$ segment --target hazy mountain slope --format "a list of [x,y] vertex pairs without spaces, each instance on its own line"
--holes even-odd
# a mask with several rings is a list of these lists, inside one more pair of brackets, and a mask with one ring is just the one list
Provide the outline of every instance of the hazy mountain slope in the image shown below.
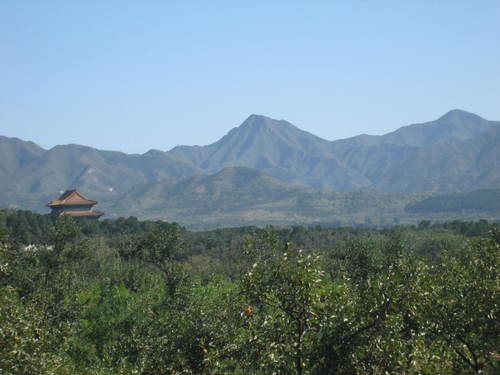
[[283,224],[310,223],[333,223],[342,220],[357,220],[362,223],[367,215],[393,217],[404,212],[405,204],[424,198],[422,194],[386,194],[372,191],[334,192],[323,192],[289,184],[256,170],[242,167],[230,167],[211,175],[195,176],[176,183],[160,183],[139,187],[127,194],[113,206],[109,208],[109,215],[127,215],[132,213],[142,218],[148,218],[172,220],[197,227],[210,227],[226,225],[258,224],[273,223]]
[[295,150],[317,157],[331,157],[330,142],[302,130],[283,120],[278,121],[268,117],[254,114],[249,116],[241,125],[233,129],[218,141],[208,146],[177,146],[168,153],[177,155],[202,167],[206,170],[217,170],[222,166],[236,162],[254,164],[258,163],[260,157],[275,161],[279,161],[287,155],[286,151]]
[[14,173],[29,163],[40,157],[46,151],[34,143],[21,140],[17,138],[9,138],[4,136],[0,136],[0,181],[5,181],[9,178],[11,173]]
[[287,122],[274,120],[264,116],[252,115],[240,126],[233,129],[225,136],[213,144],[204,147],[194,146],[182,146],[174,148],[168,153],[189,161],[197,165],[208,172],[216,172],[226,167],[239,166],[254,168],[272,175],[288,182],[306,185],[318,188],[334,190],[347,190],[367,186],[370,182],[365,177],[347,167],[332,154],[330,142],[299,129]]
[[159,213],[164,212],[168,214],[169,209],[182,207],[186,209],[186,213],[196,214],[215,213],[219,210],[232,209],[240,209],[249,205],[255,205],[265,202],[272,202],[278,199],[291,199],[298,193],[308,189],[290,185],[280,180],[253,169],[241,167],[225,168],[214,175],[199,175],[174,183],[157,183],[138,187],[122,198],[116,205],[116,210],[129,210],[131,206],[146,211]]
[[[361,136],[333,142],[334,152],[345,164],[371,181],[370,187],[382,191],[456,191],[500,186],[497,177],[500,173],[497,154],[500,150],[500,143],[494,143],[495,135],[500,127],[500,122],[490,121],[464,111],[454,110],[449,112],[435,121],[407,126],[382,136]],[[490,159],[480,156],[487,150]]]
[[500,126],[490,128],[490,129],[476,137],[463,141],[448,142],[422,148],[406,148],[399,153],[399,163],[381,175],[373,187],[381,191],[424,191],[447,192],[481,189],[496,187],[500,187]]
[[[21,175],[24,168],[31,163],[37,160],[44,154],[45,150],[32,142],[23,141],[17,138],[12,138],[0,136],[0,207],[6,207],[15,202],[20,193],[25,190],[26,186],[15,182],[17,177]],[[24,193],[22,196],[26,203],[26,208],[34,208],[32,204],[36,202],[36,198],[29,194]]]
[[[459,167],[457,171],[440,170],[447,167],[444,159],[449,158],[449,167],[453,168],[454,151],[450,144],[466,140],[472,140],[490,129],[499,127],[500,122],[488,121],[474,114],[459,110],[453,110],[434,121],[406,126],[382,136],[363,135],[347,139],[330,142],[303,131],[285,121],[278,121],[262,116],[252,115],[240,126],[233,129],[219,141],[207,146],[179,146],[168,152],[195,164],[207,172],[215,172],[229,166],[243,166],[257,169],[288,182],[325,190],[349,190],[366,187],[371,187],[383,191],[414,191],[420,189],[427,191],[436,191],[443,188],[447,191],[458,191],[466,188],[495,187],[497,170],[487,171],[480,165],[476,165],[477,158],[473,152],[462,156],[470,161],[466,169]],[[492,176],[474,179],[477,186],[468,182],[464,176],[451,179],[447,183],[434,181],[433,177],[466,173],[468,177],[474,168]],[[471,144],[471,149],[478,149]],[[459,147],[458,152],[464,154]]]
[[499,126],[500,122],[496,121],[488,121],[475,114],[460,110],[453,110],[434,121],[406,126],[385,135],[381,136],[383,143],[420,147],[424,147],[446,142],[466,140],[477,136],[494,126]]
[[472,211],[487,212],[496,212],[500,211],[500,189],[489,189],[485,190],[479,190],[462,193],[456,193],[429,197],[409,205],[404,209],[409,212],[416,213],[454,212]]
[[334,154],[338,156],[349,150],[361,147],[370,147],[386,145],[425,147],[444,142],[457,141],[469,139],[474,137],[493,127],[500,125],[500,121],[489,121],[475,114],[456,109],[448,112],[436,120],[418,124],[414,124],[402,127],[385,135],[375,136],[365,134],[332,142]]
[[129,155],[119,152],[101,151],[88,147],[76,145],[57,146],[47,151],[31,146],[36,155],[28,154],[24,148],[14,148],[20,142],[8,138],[3,140],[8,147],[2,147],[2,151],[8,153],[12,164],[18,166],[10,171],[0,184],[0,189],[7,194],[2,200],[3,205],[10,205],[40,210],[47,201],[55,198],[62,189],[75,188],[83,190],[97,200],[105,200],[112,201],[136,185],[161,181],[173,181],[200,173],[200,169],[187,162],[178,160],[171,156],[159,151],[151,151],[142,155]]

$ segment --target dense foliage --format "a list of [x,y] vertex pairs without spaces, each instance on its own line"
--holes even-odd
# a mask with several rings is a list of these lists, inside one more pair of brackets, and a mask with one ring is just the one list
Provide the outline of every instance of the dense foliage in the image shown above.
[[422,223],[418,226],[376,230],[345,228],[230,228],[207,232],[190,232],[175,224],[160,222],[141,222],[134,218],[97,222],[75,222],[68,218],[56,220],[22,211],[2,211],[0,218],[0,374],[350,374],[359,373],[382,374],[497,374],[500,367],[499,324],[500,284],[498,274],[500,258],[500,234],[498,225],[485,222]]

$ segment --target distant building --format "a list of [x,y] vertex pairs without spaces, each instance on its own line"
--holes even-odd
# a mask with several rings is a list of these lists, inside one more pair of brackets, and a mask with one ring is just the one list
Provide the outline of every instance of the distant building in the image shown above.
[[98,203],[97,201],[88,199],[76,190],[67,190],[56,200],[52,201],[46,205],[52,209],[51,214],[55,216],[68,215],[77,219],[94,219],[96,220],[105,213],[92,210],[93,206]]

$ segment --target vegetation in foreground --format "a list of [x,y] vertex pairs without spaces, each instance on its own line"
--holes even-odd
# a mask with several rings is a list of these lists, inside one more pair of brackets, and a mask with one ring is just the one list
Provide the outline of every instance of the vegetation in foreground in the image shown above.
[[0,228],[4,228],[0,238],[0,374],[352,374],[356,373],[381,374],[497,374],[500,367],[498,311],[500,302],[499,267],[500,234],[498,225],[481,222],[457,222],[435,225],[425,221],[414,227],[373,230],[346,228],[238,228],[196,233],[186,231],[177,225],[159,222],[140,222],[133,218],[97,223],[76,223],[67,218],[53,222],[46,217],[29,212],[0,212]]

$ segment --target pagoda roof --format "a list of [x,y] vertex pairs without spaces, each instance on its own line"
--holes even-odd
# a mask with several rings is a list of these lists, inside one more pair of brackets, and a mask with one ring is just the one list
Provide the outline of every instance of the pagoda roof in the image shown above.
[[83,210],[81,211],[65,211],[60,213],[60,216],[67,215],[75,217],[99,217],[105,214],[102,212],[95,211],[91,210]]
[[48,203],[47,206],[51,207],[58,206],[63,206],[68,205],[72,206],[77,205],[93,205],[98,203],[97,201],[88,199],[76,190],[66,190],[59,198]]

